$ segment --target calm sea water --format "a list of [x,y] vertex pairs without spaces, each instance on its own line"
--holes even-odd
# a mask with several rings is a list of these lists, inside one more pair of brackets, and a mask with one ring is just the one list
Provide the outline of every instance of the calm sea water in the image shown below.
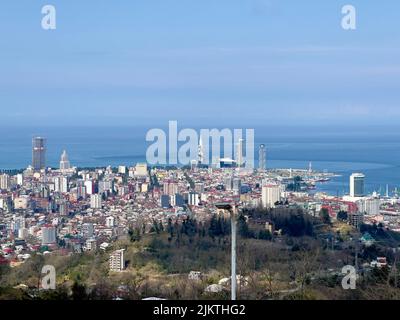
[[[333,194],[343,194],[348,192],[348,185],[349,175],[353,172],[362,172],[366,174],[366,188],[368,192],[377,191],[385,192],[388,183],[390,192],[400,185],[400,130],[393,127],[388,128],[382,127],[349,128],[337,127],[284,127],[266,126],[255,129],[255,135],[256,145],[264,142],[267,146],[267,167],[272,168],[307,168],[311,160],[315,170],[326,170],[342,175],[328,183],[319,185],[318,189]],[[17,169],[27,167],[31,161],[31,140],[34,135],[46,136],[48,143],[47,161],[48,165],[57,167],[62,150],[66,149],[73,165],[84,167],[129,165],[145,161],[145,154],[148,144],[145,140],[146,132],[151,128],[147,127],[89,127],[85,128],[79,127],[18,128],[4,127],[0,129],[0,169]]]

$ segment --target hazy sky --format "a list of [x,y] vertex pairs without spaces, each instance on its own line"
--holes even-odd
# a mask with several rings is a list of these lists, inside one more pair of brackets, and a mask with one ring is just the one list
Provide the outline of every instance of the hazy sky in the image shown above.
[[[0,15],[0,107],[2,124],[37,125],[55,124],[59,125],[152,124],[165,123],[169,120],[179,120],[183,125],[232,124],[250,125],[255,124],[398,124],[400,116],[400,1],[396,0],[324,0],[129,0],[45,0],[2,0]],[[341,7],[346,4],[353,4],[357,10],[357,31],[344,31],[341,27]],[[47,4],[55,5],[57,12],[57,31],[44,31],[41,27],[41,7]]]

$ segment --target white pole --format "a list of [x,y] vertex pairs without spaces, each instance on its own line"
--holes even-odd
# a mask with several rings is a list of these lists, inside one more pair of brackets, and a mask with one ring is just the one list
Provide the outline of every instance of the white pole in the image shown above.
[[236,274],[236,216],[234,211],[231,216],[231,298],[232,300],[236,300],[236,287],[237,283]]

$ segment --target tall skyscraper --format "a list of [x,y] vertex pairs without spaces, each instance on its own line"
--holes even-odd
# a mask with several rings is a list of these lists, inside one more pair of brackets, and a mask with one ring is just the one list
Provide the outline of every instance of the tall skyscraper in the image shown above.
[[61,156],[60,165],[60,169],[61,171],[68,170],[71,168],[70,162],[66,151],[64,150]]
[[198,147],[198,164],[200,165],[204,163],[204,151],[203,146],[202,137],[200,136]]
[[32,165],[33,169],[38,171],[39,170],[45,169],[46,163],[46,157],[45,159],[46,153],[46,141],[44,138],[40,137],[34,137],[32,141]]
[[63,176],[59,176],[61,177],[55,177],[54,180],[55,189],[54,190],[55,192],[66,193],[69,191],[68,180],[68,178]]
[[86,188],[86,193],[89,195],[91,195],[95,193],[95,184],[93,180],[86,180],[84,183],[84,184]]
[[361,173],[353,173],[350,177],[350,196],[353,197],[363,197],[364,195],[365,175]]
[[239,139],[238,143],[237,144],[237,152],[236,157],[237,167],[243,167],[244,162],[243,159],[243,145],[244,139]]
[[265,144],[261,144],[259,148],[259,170],[261,170],[262,171],[266,169],[266,148]]

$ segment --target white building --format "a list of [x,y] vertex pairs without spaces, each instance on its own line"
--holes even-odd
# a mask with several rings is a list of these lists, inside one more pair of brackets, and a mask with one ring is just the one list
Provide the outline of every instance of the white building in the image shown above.
[[233,190],[239,193],[240,193],[241,189],[241,179],[239,178],[234,178],[233,181]]
[[63,176],[59,176],[61,177],[55,177],[54,180],[55,189],[53,189],[57,192],[63,193],[67,193],[69,191],[68,178]]
[[23,184],[23,174],[17,174],[17,184],[20,186],[24,185]]
[[48,226],[46,227],[42,227],[42,245],[52,244],[56,243],[56,228],[52,226]]
[[100,181],[98,184],[99,194],[102,194],[106,192],[112,192],[114,188],[114,184],[112,180],[103,180],[105,181]]
[[244,163],[243,158],[243,145],[244,139],[239,139],[238,143],[237,144],[236,161],[238,167],[242,167]]
[[118,173],[121,174],[126,174],[127,169],[126,166],[119,166],[118,169]]
[[85,188],[86,186],[86,192],[89,196],[90,195],[94,194],[95,190],[94,183],[92,180],[86,180],[84,183]]
[[101,209],[102,207],[102,200],[101,195],[97,194],[92,194],[90,198],[90,207],[93,209]]
[[0,189],[7,190],[11,187],[11,181],[10,176],[6,174],[2,174],[1,176],[0,174]]
[[165,181],[163,184],[163,194],[166,195],[172,196],[178,193],[178,183],[175,181]]
[[224,182],[225,190],[227,191],[231,191],[233,188],[233,177],[231,176],[229,176],[224,178]]
[[97,248],[97,241],[95,239],[91,238],[86,240],[85,247],[86,251],[95,251]]
[[106,218],[106,227],[110,228],[114,227],[115,223],[115,220],[113,216],[110,216]]
[[379,215],[380,213],[380,199],[376,198],[364,198],[366,199],[361,199],[357,201],[356,202],[359,211],[368,215]]
[[353,173],[350,177],[350,197],[363,197],[364,195],[365,175],[361,173]]
[[147,176],[148,174],[148,168],[146,163],[137,163],[135,167],[135,171],[134,175],[137,176]]
[[199,194],[197,193],[189,193],[188,198],[188,204],[192,206],[198,206],[200,202]]
[[66,151],[64,150],[61,156],[60,165],[60,170],[62,171],[66,171],[71,169],[70,160],[69,162],[68,156]]
[[110,254],[109,263],[110,271],[115,272],[120,272],[124,270],[125,268],[124,252],[125,250],[123,249],[119,249],[121,250],[117,250]]
[[265,208],[273,208],[275,207],[275,203],[281,201],[281,186],[277,185],[266,185],[262,187],[262,206]]
[[29,234],[29,230],[26,228],[20,228],[18,231],[18,238],[21,239],[25,239],[27,238]]

